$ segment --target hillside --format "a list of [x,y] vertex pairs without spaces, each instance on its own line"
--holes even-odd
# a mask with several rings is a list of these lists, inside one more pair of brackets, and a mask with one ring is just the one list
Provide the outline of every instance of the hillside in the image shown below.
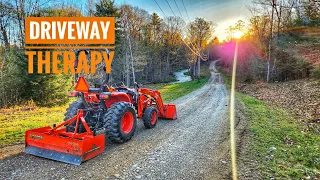
[[[319,166],[319,151],[320,119],[320,81],[311,73],[309,78],[300,79],[282,82],[274,82],[266,83],[262,82],[250,83],[239,83],[237,90],[243,94],[238,93],[238,100],[243,104],[245,117],[249,124],[247,130],[249,133],[246,134],[241,147],[241,153],[239,159],[241,177],[248,178],[254,177],[259,174],[270,179],[320,179]],[[282,51],[287,53],[287,59],[294,58],[299,58],[303,63],[308,62],[311,71],[320,67],[320,30],[315,31],[305,28],[298,31],[292,31],[280,37],[278,47]]]
[[[246,84],[241,84],[239,87],[239,91],[243,93],[248,94],[258,99],[288,110],[293,114],[301,121],[304,121],[307,129],[311,128],[320,134],[320,85],[319,81],[311,76],[310,78],[291,81],[283,82],[266,83]],[[303,61],[309,63],[311,67],[311,71],[320,67],[320,28],[308,27],[297,27],[288,31],[286,35],[284,35],[279,38],[279,48],[286,52],[290,52],[291,57],[298,57]]]
[[301,57],[305,60],[307,61],[314,66],[320,66],[320,28],[310,27],[303,27],[299,28],[294,29],[296,30],[291,30],[291,32],[289,33],[296,35],[298,41],[295,41],[289,45],[288,50],[292,51],[290,52],[295,52],[295,54]]
[[239,91],[252,96],[260,100],[267,102],[268,104],[277,106],[288,110],[297,117],[301,121],[305,123],[306,129],[312,129],[316,132],[320,134],[320,84],[316,81],[308,79],[302,79],[304,80],[299,80],[281,83],[258,84],[243,84],[239,89]]
[[312,27],[296,27],[298,28],[291,29],[287,32],[289,35],[289,39],[288,36],[282,39],[280,37],[280,45],[281,43],[283,49],[294,54],[295,55],[302,58],[313,66],[316,67],[320,66],[320,28]]

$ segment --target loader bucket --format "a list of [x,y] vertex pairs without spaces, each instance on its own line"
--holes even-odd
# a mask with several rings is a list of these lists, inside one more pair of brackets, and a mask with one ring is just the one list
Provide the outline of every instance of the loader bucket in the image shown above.
[[166,104],[164,105],[165,111],[165,116],[163,118],[167,119],[171,119],[173,120],[177,119],[176,106],[173,104]]
[[[41,157],[63,162],[72,164],[79,165],[83,162],[96,156],[104,151],[105,143],[105,138],[104,134],[94,136],[93,133],[88,131],[83,133],[67,132],[65,127],[66,121],[57,127],[64,127],[60,129],[48,127],[50,126],[26,131],[25,136],[25,153]],[[76,117],[72,118],[75,119]]]

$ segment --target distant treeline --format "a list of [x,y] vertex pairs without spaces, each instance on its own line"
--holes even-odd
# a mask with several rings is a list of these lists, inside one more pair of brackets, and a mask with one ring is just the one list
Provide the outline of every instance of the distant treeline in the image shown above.
[[215,55],[222,60],[220,63],[226,71],[231,73],[234,54],[235,43],[236,41],[233,37],[234,32],[239,31],[246,32],[239,41],[238,70],[237,72],[239,80],[247,82],[264,81],[270,82],[277,81],[285,81],[311,77],[320,79],[320,69],[319,65],[320,61],[320,27],[320,3],[316,0],[300,1],[302,0],[284,0],[280,1],[272,0],[254,0],[249,8],[252,15],[248,25],[243,21],[239,20],[234,26],[230,26],[226,31],[228,35],[228,39],[219,46],[212,45],[210,48],[210,54]]
[[[0,5],[0,107],[25,104],[28,101],[34,101],[37,105],[46,106],[52,106],[68,102],[67,93],[72,90],[73,84],[72,85],[73,77],[67,74],[27,74],[27,57],[25,54],[25,40],[24,19],[29,16],[42,17],[70,17],[93,16],[99,17],[112,16],[116,16],[116,42],[115,55],[112,67],[111,83],[123,81],[128,86],[132,86],[134,78],[139,83],[151,83],[168,82],[174,80],[173,73],[176,70],[189,68],[192,72],[193,78],[199,78],[199,73],[197,67],[198,54],[203,55],[214,30],[214,24],[201,18],[197,18],[191,22],[185,22],[181,17],[175,16],[165,16],[162,20],[157,13],[150,14],[146,10],[128,5],[116,6],[113,0],[100,0],[96,2],[92,0],[88,0],[85,4],[70,4],[57,1],[48,3],[46,0],[2,0]],[[101,83],[103,76],[103,66],[97,67],[98,74],[86,76],[90,83]],[[36,62],[33,66],[37,66]]]

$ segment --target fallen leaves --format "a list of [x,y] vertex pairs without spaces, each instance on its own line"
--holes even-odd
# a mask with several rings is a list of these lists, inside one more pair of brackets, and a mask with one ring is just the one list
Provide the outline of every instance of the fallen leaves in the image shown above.
[[281,83],[267,83],[263,84],[259,82],[255,84],[243,84],[239,86],[239,91],[243,93],[248,94],[260,100],[262,100],[277,106],[282,107],[288,110],[295,115],[301,121],[305,123],[308,129],[312,129],[316,132],[320,134],[320,85],[315,81],[305,79],[303,80],[299,80]]

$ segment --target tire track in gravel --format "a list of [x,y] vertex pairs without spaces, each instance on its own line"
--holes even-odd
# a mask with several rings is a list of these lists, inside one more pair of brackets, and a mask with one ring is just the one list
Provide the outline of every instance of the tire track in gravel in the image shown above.
[[206,85],[199,89],[173,102],[177,107],[178,119],[174,121],[166,120],[160,120],[155,129],[144,129],[142,121],[138,121],[136,132],[132,140],[124,144],[115,144],[108,142],[106,149],[101,155],[78,166],[71,165],[36,157],[22,153],[0,161],[0,179],[110,179],[220,179],[225,178],[230,171],[228,167],[228,163],[222,163],[228,151],[228,142],[223,140],[226,139],[228,130],[228,118],[226,117],[228,100],[228,96],[225,86],[221,84],[215,84],[213,80],[214,71],[212,76]]

